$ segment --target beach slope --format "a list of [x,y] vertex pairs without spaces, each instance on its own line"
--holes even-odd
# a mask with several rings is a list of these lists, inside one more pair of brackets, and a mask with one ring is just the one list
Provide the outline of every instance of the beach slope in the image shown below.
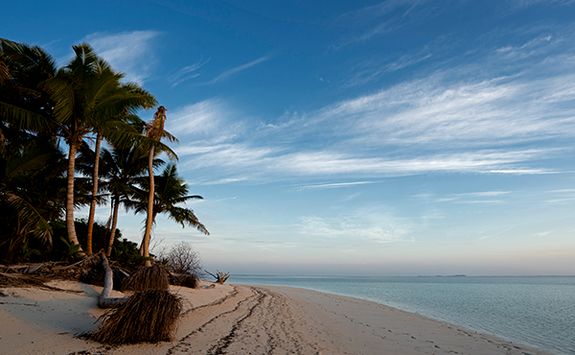
[[192,289],[177,287],[171,289],[184,300],[184,309],[173,341],[156,344],[143,344],[111,347],[76,337],[97,328],[97,317],[104,313],[95,305],[99,287],[68,281],[57,281],[49,284],[53,289],[21,288],[1,288],[0,307],[0,349],[2,354],[256,354],[538,354],[543,352],[520,345],[368,301],[300,289],[283,287],[258,287],[204,284],[204,288]]

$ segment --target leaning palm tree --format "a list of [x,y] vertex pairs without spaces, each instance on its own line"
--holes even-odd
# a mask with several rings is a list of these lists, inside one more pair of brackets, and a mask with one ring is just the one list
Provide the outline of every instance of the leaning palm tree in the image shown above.
[[[154,219],[153,212],[155,192],[154,169],[153,161],[156,153],[156,149],[159,145],[164,137],[175,142],[176,138],[163,129],[164,127],[166,119],[166,108],[163,106],[159,106],[155,114],[153,120],[146,128],[146,136],[148,140],[147,144],[149,144],[148,163],[149,185],[148,183],[147,215],[144,234],[140,249],[140,254],[146,258],[146,266],[151,266],[151,262],[149,259],[149,247],[151,236],[151,232]],[[172,157],[177,158],[174,153]]]
[[[134,209],[136,213],[147,212],[153,225],[158,214],[166,214],[169,218],[182,225],[182,227],[189,226],[193,227],[205,235],[210,235],[207,229],[199,220],[192,209],[182,207],[187,201],[198,199],[202,199],[202,196],[196,195],[188,195],[189,190],[184,180],[178,176],[175,164],[169,164],[160,175],[155,177],[154,181],[157,186],[154,190],[154,195],[150,199],[149,192],[149,184],[153,179],[141,179],[139,188],[135,189],[131,200],[126,202],[127,206]],[[150,204],[153,206],[150,213]]]

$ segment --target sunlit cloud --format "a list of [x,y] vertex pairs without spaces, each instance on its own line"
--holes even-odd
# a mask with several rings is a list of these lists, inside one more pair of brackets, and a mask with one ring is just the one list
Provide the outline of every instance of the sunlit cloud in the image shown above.
[[[436,71],[418,79],[406,81],[365,94],[341,100],[307,112],[287,113],[279,118],[255,122],[252,118],[231,107],[224,99],[209,99],[176,109],[168,127],[185,138],[176,150],[182,159],[183,168],[200,170],[199,174],[210,174],[213,181],[237,176],[262,181],[293,180],[303,177],[326,181],[310,183],[299,189],[343,188],[381,177],[438,173],[470,173],[508,175],[530,175],[557,174],[563,172],[549,162],[569,154],[560,142],[575,137],[575,75],[563,73],[575,60],[565,52],[559,55],[554,52],[563,39],[545,34],[519,44],[503,47],[481,58],[477,62]],[[515,73],[501,75],[494,64],[499,60],[512,64],[510,57],[538,56],[542,58],[530,66],[520,65]],[[270,59],[266,56],[222,73],[216,79],[221,80]],[[396,69],[409,64],[418,58],[403,57],[394,64]],[[488,69],[484,75],[470,75],[483,62]],[[341,181],[329,182],[330,177]]]
[[179,136],[193,136],[197,137],[208,136],[212,138],[223,125],[222,121],[227,115],[227,109],[223,103],[216,99],[212,99],[188,105],[177,109],[172,112],[168,111],[169,117],[166,124],[169,130],[177,132]]
[[[342,122],[351,139],[361,140],[372,145],[391,144],[395,145],[416,144],[442,144],[471,146],[508,144],[575,135],[575,109],[560,105],[573,100],[575,76],[564,76],[537,80],[518,81],[511,78],[500,78],[471,83],[445,84],[437,77],[406,83],[372,94],[341,102],[323,110],[313,118],[319,122]],[[547,97],[554,97],[554,102]]]
[[142,83],[151,75],[152,69],[156,62],[156,57],[153,45],[154,41],[160,34],[160,32],[149,30],[137,31],[114,33],[93,33],[83,39],[90,44],[98,54],[111,64],[113,68],[126,74],[125,79],[132,82]]

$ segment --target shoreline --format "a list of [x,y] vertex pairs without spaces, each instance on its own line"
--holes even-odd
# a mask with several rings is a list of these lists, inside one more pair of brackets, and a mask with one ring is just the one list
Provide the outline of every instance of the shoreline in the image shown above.
[[374,305],[381,306],[436,322],[438,322],[451,327],[459,328],[464,331],[495,338],[505,342],[512,343],[545,354],[553,353],[550,350],[542,349],[536,345],[503,336],[489,331],[478,329],[474,329],[473,327],[461,324],[422,313],[399,306],[383,303],[383,302],[365,297],[349,295],[330,291],[296,286],[284,285],[259,284],[255,283],[247,284],[242,283],[237,285],[261,288],[267,288],[272,290],[291,289],[305,291],[351,299],[366,302],[373,303]]
[[[312,300],[316,303],[318,299],[322,299],[345,305],[345,312],[339,315],[351,321],[349,304],[356,304],[366,308],[370,312],[377,314],[390,316],[383,320],[377,320],[370,323],[363,322],[362,326],[373,327],[376,323],[381,329],[389,331],[383,324],[389,322],[387,328],[392,328],[397,325],[398,321],[409,323],[405,329],[409,328],[421,333],[425,336],[432,327],[422,330],[417,323],[425,323],[447,329],[454,334],[444,334],[449,338],[447,344],[452,342],[459,346],[467,347],[451,337],[457,333],[462,334],[466,337],[477,338],[491,345],[495,345],[506,354],[517,352],[523,354],[551,354],[548,350],[541,349],[534,345],[528,344],[491,333],[485,332],[444,320],[435,318],[413,311],[406,310],[370,299],[357,297],[331,292],[291,286],[251,285],[248,286],[266,288],[286,295],[301,302],[303,296]],[[495,354],[500,352],[479,347],[475,348],[468,348],[471,352],[447,351],[451,353]],[[407,342],[416,341],[410,334]],[[445,353],[434,345],[437,351],[432,353]],[[363,317],[372,317],[364,312]],[[404,353],[412,353],[408,350]],[[435,335],[438,335],[436,330]]]
[[35,288],[3,288],[0,300],[0,346],[3,354],[187,354],[246,354],[378,354],[382,353],[397,354],[546,354],[543,350],[482,333],[368,300],[285,286],[233,285],[217,285],[204,283],[205,288],[193,289],[172,286],[171,290],[182,298],[184,306],[172,341],[155,344],[142,344],[113,347],[78,338],[78,334],[94,330],[98,316],[106,312],[97,308],[96,299],[100,287],[68,281],[51,281],[50,285],[61,290],[51,290]]

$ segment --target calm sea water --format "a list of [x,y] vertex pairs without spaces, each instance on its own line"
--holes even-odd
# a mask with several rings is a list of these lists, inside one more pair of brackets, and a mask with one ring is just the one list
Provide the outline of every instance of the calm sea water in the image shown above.
[[314,277],[258,276],[254,275],[233,275],[231,283],[292,286],[366,299],[455,324],[540,348],[558,354],[575,354],[575,276],[563,277],[326,277],[322,276]]

